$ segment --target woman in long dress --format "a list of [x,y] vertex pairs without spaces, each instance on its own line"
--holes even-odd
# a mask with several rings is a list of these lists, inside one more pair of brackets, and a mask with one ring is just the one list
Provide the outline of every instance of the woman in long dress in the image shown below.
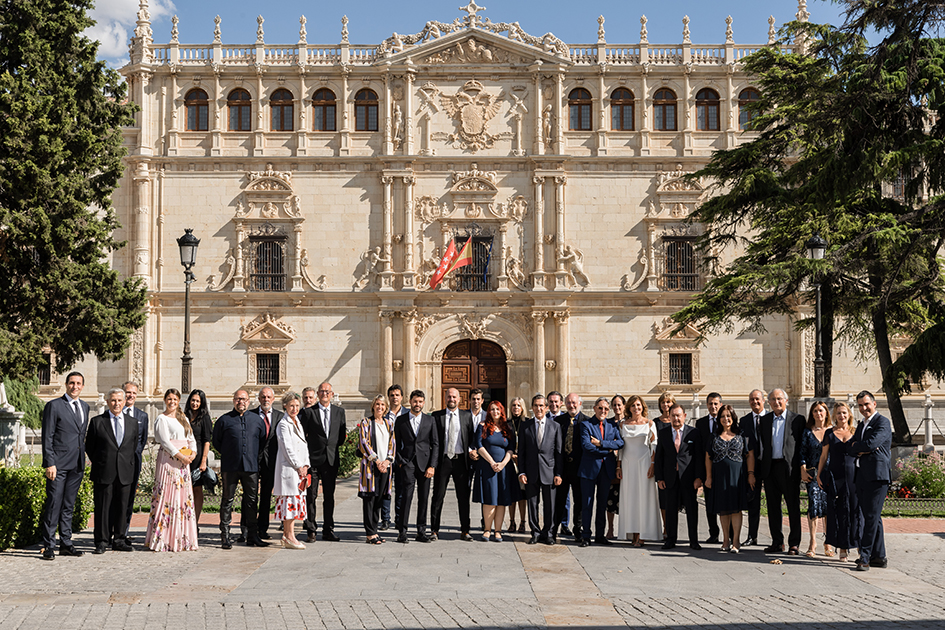
[[[516,397],[511,400],[509,407],[509,415],[508,422],[512,429],[516,437],[516,443],[518,442],[518,438],[522,423],[528,419],[524,399],[520,397]],[[524,485],[519,481],[520,498],[517,502],[519,514],[519,524],[517,530],[515,517],[516,507],[514,503],[509,510],[510,520],[509,533],[516,532],[525,533],[527,523],[526,516],[527,500],[524,496]],[[517,451],[512,453],[512,464],[517,470],[517,460],[518,456]]]
[[[609,490],[606,510],[607,514],[608,527],[606,535],[606,539],[615,539],[614,528],[614,522],[616,517],[619,513],[620,481],[619,473],[621,465],[620,452],[614,452],[617,459],[617,464],[618,476],[612,483]],[[618,394],[612,397],[610,404],[614,415],[609,421],[619,428],[621,422],[628,417],[626,409],[626,399],[621,395]]]
[[[662,428],[671,425],[670,410],[676,403],[675,396],[669,392],[663,392],[658,399],[658,407],[661,415],[654,422],[658,433]],[[666,498],[665,496],[666,490],[657,488],[659,500],[661,519],[663,526],[662,536],[665,541],[666,535],[665,523],[666,521]]]
[[633,547],[642,547],[645,540],[656,541],[660,539],[662,528],[660,520],[659,500],[654,475],[653,459],[657,441],[657,433],[654,423],[647,419],[647,407],[641,397],[634,395],[627,400],[628,417],[622,420],[619,425],[620,434],[624,441],[624,445],[620,452],[620,462],[617,475],[620,480],[620,505],[618,521],[618,538],[632,540]]
[[389,403],[383,395],[379,395],[374,398],[371,408],[372,412],[370,416],[363,419],[358,427],[361,458],[358,496],[362,498],[362,518],[367,544],[382,544],[385,540],[378,535],[378,525],[384,499],[390,497],[393,477],[391,465],[395,459],[396,447],[394,429],[394,419],[388,417]]
[[146,545],[154,551],[180,551],[197,549],[197,529],[190,470],[189,466],[196,456],[196,444],[190,424],[180,407],[180,391],[170,388],[164,395],[165,410],[155,421],[154,437],[160,446],[157,459],[153,494],[147,532]]
[[825,545],[831,545],[839,550],[839,559],[845,563],[848,558],[848,552],[858,547],[864,524],[863,515],[859,506],[854,484],[855,470],[855,458],[847,454],[846,444],[852,437],[856,426],[850,409],[844,402],[839,402],[834,405],[832,416],[833,428],[825,431],[821,456],[818,466],[817,483],[827,492],[826,525]]
[[298,540],[295,533],[295,520],[304,520],[306,516],[305,491],[300,488],[300,482],[307,475],[309,467],[309,454],[308,447],[299,417],[302,402],[300,396],[292,391],[283,396],[282,401],[285,417],[277,424],[278,451],[275,464],[273,493],[276,497],[275,518],[283,523],[282,547],[290,549],[304,549],[305,545]]
[[504,521],[505,509],[517,501],[519,493],[518,479],[514,475],[514,467],[509,467],[512,453],[517,450],[516,437],[507,422],[503,405],[496,401],[491,401],[488,407],[486,418],[480,425],[475,444],[479,454],[478,465],[478,473],[474,486],[473,502],[481,503],[484,528],[482,539],[488,542],[493,529],[492,540],[496,542],[502,542],[501,527]]
[[[808,515],[809,547],[805,555],[812,558],[816,555],[818,523],[824,521],[827,509],[827,495],[821,485],[817,483],[817,470],[822,454],[825,435],[829,422],[829,412],[825,402],[817,401],[810,409],[806,430],[803,435],[801,447],[801,481],[806,484],[808,495]],[[825,542],[824,555],[830,557],[835,555],[829,544]]]
[[[754,453],[749,448],[747,440],[740,435],[736,413],[731,405],[725,405],[719,410],[713,436],[706,446],[706,477],[705,486],[713,490],[715,511],[719,517],[723,538],[722,552],[740,553],[740,534],[742,523],[742,512],[747,509],[749,484],[754,488],[753,478],[747,475],[745,463],[749,472],[755,470]],[[731,530],[734,538],[728,537]]]
[[[196,446],[196,452],[195,457],[190,466],[192,477],[195,470],[206,471],[212,432],[212,424],[204,391],[195,388],[189,395],[185,413],[191,426]],[[201,514],[204,500],[204,483],[198,482],[193,488],[196,521],[199,533],[199,518]]]

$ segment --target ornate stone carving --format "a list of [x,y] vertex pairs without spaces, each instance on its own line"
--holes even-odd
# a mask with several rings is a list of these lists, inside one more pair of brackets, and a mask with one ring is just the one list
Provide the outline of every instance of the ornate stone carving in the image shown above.
[[768,19],[769,28],[768,29],[768,39],[767,44],[771,45],[775,44],[777,38],[776,35],[775,23],[775,19],[772,14]]
[[432,196],[422,196],[415,201],[415,217],[425,223],[431,223],[450,214],[450,210],[446,204],[438,205]]
[[341,43],[349,43],[349,37],[348,26],[349,20],[345,14],[341,19],[342,26],[341,35]]
[[682,20],[684,26],[683,31],[683,44],[691,44],[689,24],[690,20],[689,16],[685,15]]
[[214,31],[214,38],[213,43],[222,43],[221,35],[222,37],[221,28],[221,19],[220,15],[216,15],[214,19],[215,26]]
[[402,371],[403,367],[403,361],[401,360],[394,360],[392,363],[392,367],[393,371],[398,372]]
[[243,341],[266,340],[294,340],[296,337],[296,330],[289,324],[267,312],[258,316],[250,322],[241,327],[241,337]]
[[445,314],[432,314],[428,315],[416,315],[415,328],[416,333],[415,340],[416,345],[419,345],[422,337],[429,328],[434,324],[449,316]]
[[563,249],[563,254],[557,261],[563,264],[567,270],[569,286],[577,286],[586,287],[590,285],[590,281],[583,269],[583,264],[584,256],[582,251],[569,245],[565,245]]
[[458,317],[461,331],[464,336],[473,339],[480,339],[484,337],[490,316],[483,317],[475,320],[466,315],[459,315]]
[[237,266],[235,249],[231,248],[227,252],[224,263],[226,266],[226,270],[220,283],[215,286],[213,284],[216,275],[210,275],[208,279],[207,291],[216,292],[222,290],[232,279],[235,273]]
[[[451,144],[456,143],[462,148],[475,152],[484,148],[492,148],[496,140],[505,136],[501,134],[493,135],[488,133],[488,122],[499,112],[501,92],[497,95],[487,93],[478,81],[470,80],[452,96],[440,94],[440,103],[457,125],[457,133],[445,134],[445,140]],[[438,139],[442,135],[434,134]]]
[[552,360],[546,360],[544,364],[545,370],[548,371],[554,371],[556,368],[556,361]]
[[421,261],[417,269],[418,277],[417,282],[420,289],[425,290],[429,288],[430,279],[438,267],[440,260],[439,248],[434,247],[430,257],[426,258],[420,257]]
[[646,16],[642,15],[640,19],[641,26],[640,35],[640,43],[648,43],[647,20]]
[[509,253],[506,262],[506,275],[513,286],[520,290],[524,291],[528,291],[526,275],[520,261]]
[[324,274],[319,276],[317,280],[313,281],[308,271],[309,261],[307,249],[302,249],[300,257],[300,268],[303,280],[313,289],[317,291],[325,291],[327,287],[327,278]]
[[642,247],[637,262],[640,265],[641,269],[640,273],[636,281],[631,281],[631,276],[629,273],[624,275],[621,284],[621,289],[625,291],[635,291],[645,280],[648,274],[649,260],[647,253],[646,247]]
[[488,45],[478,43],[473,36],[464,41],[461,41],[450,47],[429,56],[422,60],[422,63],[431,64],[454,64],[493,63],[508,63],[510,59],[509,53]]
[[391,259],[383,255],[381,247],[378,246],[373,249],[368,249],[362,254],[361,259],[364,269],[363,273],[358,278],[354,284],[354,289],[363,289],[377,278],[385,263],[390,263]]
[[605,19],[603,15],[600,15],[598,19],[599,28],[598,29],[598,43],[606,43],[605,35],[605,31],[604,27]]
[[140,328],[134,331],[132,342],[132,379],[135,383],[142,384],[144,377],[144,329]]
[[289,172],[282,172],[273,170],[272,164],[266,164],[266,170],[257,172],[248,172],[249,182],[248,190],[259,191],[284,190],[291,191],[292,187],[291,178],[293,173]]
[[527,199],[523,195],[519,195],[514,197],[510,197],[505,204],[493,204],[489,208],[493,215],[499,218],[509,218],[517,222],[522,222],[527,213],[528,203]]
[[257,25],[258,23],[257,32],[256,34],[257,36],[256,44],[264,44],[264,32],[263,28],[264,18],[260,14],[257,18]]
[[725,18],[726,27],[725,36],[726,37],[725,42],[726,44],[734,43],[733,30],[732,26],[733,22],[733,17],[730,15]]

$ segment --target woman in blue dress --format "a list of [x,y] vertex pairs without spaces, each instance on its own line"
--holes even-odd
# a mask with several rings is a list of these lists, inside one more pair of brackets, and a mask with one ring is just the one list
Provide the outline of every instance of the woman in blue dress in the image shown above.
[[[807,423],[807,427],[803,435],[801,449],[801,479],[806,485],[808,493],[808,522],[810,538],[809,547],[805,555],[812,558],[816,554],[818,522],[823,521],[827,511],[827,495],[817,481],[817,470],[822,454],[824,438],[828,427],[829,410],[824,402],[818,401],[811,407]],[[834,553],[829,544],[825,542],[824,554],[829,557],[833,557]]]
[[475,443],[480,458],[477,460],[478,472],[474,486],[473,502],[481,503],[484,528],[482,540],[489,541],[493,528],[495,532],[492,541],[502,542],[501,529],[505,514],[506,507],[514,504],[519,498],[519,488],[514,469],[510,464],[513,454],[516,450],[516,436],[506,419],[504,406],[496,401],[491,401],[488,407],[486,417],[480,426]]
[[855,427],[852,412],[845,403],[839,402],[834,405],[832,416],[834,427],[825,432],[821,457],[818,467],[817,481],[827,494],[826,527],[826,544],[832,545],[839,550],[839,560],[846,562],[850,550],[858,548],[864,524],[862,512],[859,507],[854,482],[855,470],[855,458],[847,454],[846,444],[852,437]]

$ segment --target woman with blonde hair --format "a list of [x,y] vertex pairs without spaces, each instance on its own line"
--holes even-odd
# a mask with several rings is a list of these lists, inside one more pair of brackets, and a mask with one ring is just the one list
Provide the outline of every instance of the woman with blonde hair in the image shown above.
[[181,393],[175,389],[168,389],[164,395],[165,411],[156,418],[154,434],[155,440],[160,446],[156,466],[154,486],[146,539],[146,545],[154,551],[180,551],[197,549],[197,529],[190,469],[189,465],[194,461],[197,446],[191,426],[180,406]]
[[818,466],[817,482],[827,493],[826,516],[826,532],[825,545],[832,545],[839,550],[839,560],[847,561],[849,551],[858,547],[864,524],[863,515],[859,507],[854,483],[855,469],[855,458],[847,454],[846,444],[852,437],[856,426],[850,409],[844,402],[839,402],[834,405],[832,414],[833,426],[824,433],[823,445]]
[[387,418],[389,406],[386,396],[378,395],[372,401],[370,416],[363,419],[359,425],[359,450],[361,454],[359,489],[358,495],[362,498],[363,504],[362,516],[368,544],[381,544],[385,541],[378,535],[378,524],[384,499],[390,497],[392,485],[392,464],[395,458],[396,447],[393,418]]
[[308,446],[299,417],[302,404],[301,398],[297,393],[289,392],[283,396],[282,401],[285,416],[277,425],[278,450],[275,463],[273,493],[276,497],[275,516],[283,525],[282,547],[292,549],[304,549],[305,545],[297,539],[295,532],[295,520],[305,520],[306,514],[305,494],[306,486],[302,481],[308,482],[309,456]]

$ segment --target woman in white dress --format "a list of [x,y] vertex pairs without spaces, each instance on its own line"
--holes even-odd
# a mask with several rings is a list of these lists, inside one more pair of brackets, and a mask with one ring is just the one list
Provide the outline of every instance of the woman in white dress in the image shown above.
[[654,478],[653,458],[656,446],[657,435],[654,423],[647,419],[647,406],[639,396],[634,395],[628,399],[627,406],[629,417],[619,423],[620,434],[625,443],[620,453],[620,465],[617,472],[620,480],[620,499],[618,521],[618,538],[632,540],[633,547],[642,547],[644,540],[657,541],[661,536],[661,524],[657,488]]
[[164,394],[165,410],[155,421],[154,437],[160,448],[157,459],[154,486],[146,540],[146,546],[155,551],[197,550],[197,532],[196,517],[189,465],[196,457],[196,442],[189,422],[180,407],[180,391],[170,388]]
[[275,517],[283,523],[282,547],[290,549],[304,549],[305,545],[298,540],[295,533],[295,520],[304,520],[306,516],[305,499],[305,491],[300,489],[300,482],[308,474],[309,464],[309,450],[299,418],[302,403],[300,395],[290,391],[282,399],[285,416],[277,426],[278,452],[275,465],[275,484],[272,492],[276,496]]

